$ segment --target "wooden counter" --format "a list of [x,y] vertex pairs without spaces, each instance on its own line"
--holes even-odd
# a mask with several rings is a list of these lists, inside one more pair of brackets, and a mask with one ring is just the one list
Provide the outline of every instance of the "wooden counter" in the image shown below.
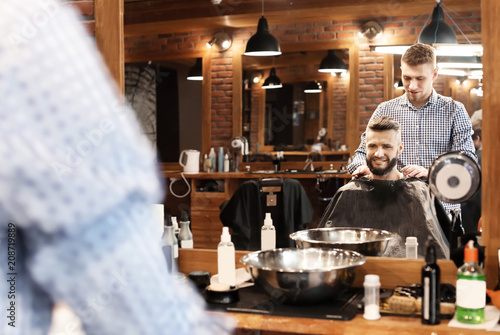
[[[244,313],[210,312],[216,315],[229,315],[237,320],[239,329],[248,329],[263,330],[262,335],[271,334],[304,334],[360,334],[364,335],[381,334],[409,334],[469,335],[478,334],[486,334],[486,331],[447,327],[449,320],[444,320],[438,325],[432,326],[422,325],[419,318],[384,316],[379,320],[373,321],[364,320],[360,313],[351,321],[341,321],[305,318],[298,318]],[[354,287],[361,287],[365,274],[376,274],[380,276],[382,287],[387,288],[393,288],[398,285],[407,285],[420,282],[421,268],[424,260],[415,260],[388,258],[367,257],[367,262],[357,269]],[[213,250],[187,249],[180,249],[179,258],[179,270],[187,275],[190,271],[202,270],[209,271],[212,275],[217,273],[217,252]],[[442,260],[438,261],[441,270],[442,282],[455,284],[457,269],[452,261]],[[247,251],[236,251],[236,257],[237,267],[243,267],[238,261]],[[243,331],[238,334],[254,334]]]

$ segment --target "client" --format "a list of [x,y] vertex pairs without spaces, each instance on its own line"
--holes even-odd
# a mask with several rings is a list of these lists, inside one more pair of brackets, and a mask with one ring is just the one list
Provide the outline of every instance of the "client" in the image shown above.
[[[443,231],[449,231],[449,221],[441,204],[430,194],[428,186],[424,181],[416,178],[405,178],[402,173],[397,170],[398,157],[403,149],[400,124],[391,117],[384,116],[369,122],[366,133],[366,159],[370,174],[351,181],[337,191],[327,208],[320,222],[318,227],[358,227],[380,229],[385,229],[396,235],[389,243],[384,253],[386,257],[405,257],[405,241],[407,236],[416,236],[419,242],[418,254],[424,256],[425,241],[430,237],[436,242],[437,255],[441,258],[449,258],[449,245],[447,236]],[[437,209],[442,220],[442,226],[438,218]]]

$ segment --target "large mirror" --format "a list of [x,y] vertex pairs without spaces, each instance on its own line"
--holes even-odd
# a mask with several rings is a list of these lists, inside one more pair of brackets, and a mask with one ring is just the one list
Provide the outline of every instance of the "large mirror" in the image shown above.
[[[344,145],[350,150],[359,135],[356,125],[358,113],[358,99],[355,94],[358,87],[358,47],[356,41],[341,41],[281,44],[283,54],[277,57],[251,57],[240,54],[233,57],[235,82],[241,81],[242,90],[233,96],[234,100],[241,98],[241,103],[233,104],[234,134],[248,137],[252,151],[311,150],[311,145],[322,143],[328,148],[334,150]],[[335,50],[349,70],[343,75],[317,72],[321,61],[327,56],[328,50]],[[272,68],[281,81],[283,88],[273,89],[263,89],[265,81],[270,75]],[[305,88],[314,82],[320,84],[322,92],[312,93],[304,93]],[[241,73],[236,72],[241,65]],[[326,133],[320,131],[323,127]]]

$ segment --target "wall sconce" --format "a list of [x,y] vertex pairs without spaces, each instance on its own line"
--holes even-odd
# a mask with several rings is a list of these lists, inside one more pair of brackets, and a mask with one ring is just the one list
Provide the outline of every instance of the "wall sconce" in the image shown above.
[[368,21],[364,23],[363,23],[358,33],[359,37],[364,38],[365,38],[370,41],[372,40],[381,38],[383,34],[383,29],[380,24],[375,21]]
[[256,71],[251,74],[250,78],[252,82],[252,83],[256,84],[260,82],[262,80],[263,76],[263,72],[261,71]]
[[463,76],[461,76],[456,79],[456,84],[459,85],[466,85],[467,83],[467,76],[465,75]]
[[231,47],[232,43],[232,39],[231,38],[227,33],[223,32],[219,32],[214,35],[210,41],[205,44],[209,48],[213,48],[211,47],[216,46],[218,48],[219,52],[223,52],[227,50]]

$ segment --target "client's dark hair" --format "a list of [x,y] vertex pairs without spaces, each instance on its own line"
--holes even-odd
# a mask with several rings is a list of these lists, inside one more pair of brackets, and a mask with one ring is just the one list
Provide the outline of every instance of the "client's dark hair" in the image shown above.
[[400,131],[401,127],[399,123],[400,122],[398,122],[392,118],[387,116],[383,116],[381,117],[376,119],[370,120],[370,121],[367,126],[370,130],[377,131],[394,130],[398,132]]

